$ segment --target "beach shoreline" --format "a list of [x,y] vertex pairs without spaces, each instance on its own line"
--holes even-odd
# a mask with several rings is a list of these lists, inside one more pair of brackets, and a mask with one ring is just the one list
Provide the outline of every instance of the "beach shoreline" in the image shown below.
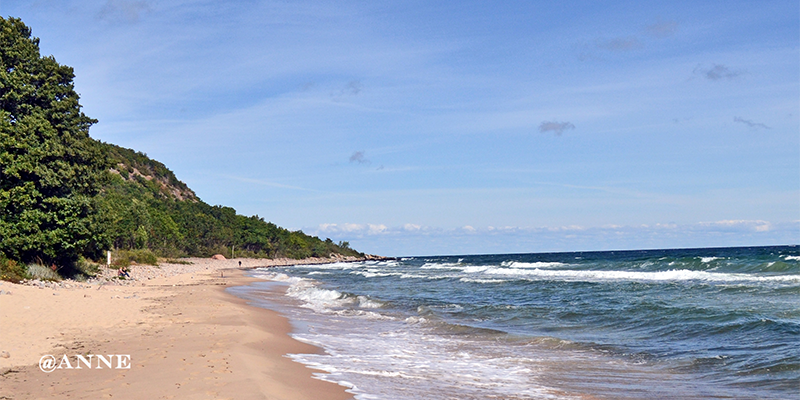
[[[279,265],[343,261],[334,259],[293,260],[241,259],[224,260],[188,259],[193,264],[163,264],[159,267],[133,266],[130,281],[110,280],[101,284],[71,283],[50,285],[0,283],[0,399],[75,398],[118,398],[345,399],[352,398],[345,387],[313,378],[313,370],[286,357],[286,353],[314,353],[322,350],[291,338],[292,327],[287,319],[274,311],[250,305],[225,289],[249,284],[259,279],[245,276],[244,270]],[[97,362],[90,368],[77,362],[77,355],[130,355],[129,368],[110,368]],[[38,361],[47,354],[62,360],[55,371],[44,373]]]

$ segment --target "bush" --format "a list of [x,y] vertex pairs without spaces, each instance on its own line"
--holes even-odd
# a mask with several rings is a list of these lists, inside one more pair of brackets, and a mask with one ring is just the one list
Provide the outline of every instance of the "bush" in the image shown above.
[[9,260],[0,254],[0,280],[9,281],[14,283],[18,283],[22,280],[28,278],[28,275],[26,265],[20,264],[13,260]]
[[112,264],[118,267],[129,266],[133,262],[139,264],[154,265],[158,265],[158,259],[155,253],[148,249],[138,249],[134,250],[123,250],[117,251],[112,260]]
[[91,277],[97,275],[100,269],[100,265],[87,259],[81,256],[76,263],[76,269],[79,276],[86,277]]
[[189,261],[171,258],[165,258],[167,259],[163,259],[163,262],[167,264],[172,264],[187,265],[191,265],[194,263]]

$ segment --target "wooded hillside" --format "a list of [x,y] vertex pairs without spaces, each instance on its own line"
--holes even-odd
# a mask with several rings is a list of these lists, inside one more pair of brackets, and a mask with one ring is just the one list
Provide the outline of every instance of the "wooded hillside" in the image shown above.
[[46,265],[68,274],[75,271],[81,259],[101,259],[107,249],[141,250],[168,257],[187,256],[207,256],[214,254],[260,257],[326,257],[333,254],[362,256],[345,242],[336,243],[281,228],[257,216],[248,217],[237,214],[233,208],[207,205],[163,164],[135,151],[92,139],[89,135],[89,127],[97,121],[83,114],[73,82],[73,68],[58,64],[52,56],[41,57],[38,40],[20,19],[0,17],[0,279],[16,279],[25,274],[25,264]]
[[233,208],[221,206],[211,206],[203,202],[162,163],[148,158],[145,154],[102,142],[101,147],[111,159],[113,166],[99,196],[102,213],[107,220],[107,224],[114,227],[109,233],[112,246],[119,249],[150,249],[164,256],[206,256],[219,253],[230,257],[234,250],[237,256],[302,258],[309,257],[326,257],[332,254],[361,256],[346,243],[334,243],[329,239],[324,241],[297,231],[288,231],[258,216],[239,216]]

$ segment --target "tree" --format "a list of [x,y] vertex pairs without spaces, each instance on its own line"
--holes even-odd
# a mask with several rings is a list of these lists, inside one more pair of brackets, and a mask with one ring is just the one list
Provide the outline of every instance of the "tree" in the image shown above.
[[100,149],[98,143],[89,137],[89,127],[96,121],[82,113],[78,95],[74,89],[72,68],[58,64],[52,56],[41,57],[39,47],[39,39],[31,36],[31,30],[20,19],[0,17],[0,251],[10,258],[25,262],[39,262],[64,266],[72,265],[82,255],[95,255],[109,246],[94,201],[110,166],[108,158]]

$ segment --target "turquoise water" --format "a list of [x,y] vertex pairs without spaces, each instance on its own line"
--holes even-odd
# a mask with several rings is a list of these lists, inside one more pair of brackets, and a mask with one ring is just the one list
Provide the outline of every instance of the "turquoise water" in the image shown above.
[[[297,360],[325,371],[318,377],[346,385],[359,398],[403,399],[536,398],[671,398],[800,399],[800,247],[756,247],[740,248],[431,257],[407,258],[393,261],[349,263],[256,270],[252,274],[270,281],[234,290],[239,295],[287,314],[297,326],[296,338],[325,348],[325,354],[291,356]],[[277,285],[286,286],[286,295],[265,289]]]

